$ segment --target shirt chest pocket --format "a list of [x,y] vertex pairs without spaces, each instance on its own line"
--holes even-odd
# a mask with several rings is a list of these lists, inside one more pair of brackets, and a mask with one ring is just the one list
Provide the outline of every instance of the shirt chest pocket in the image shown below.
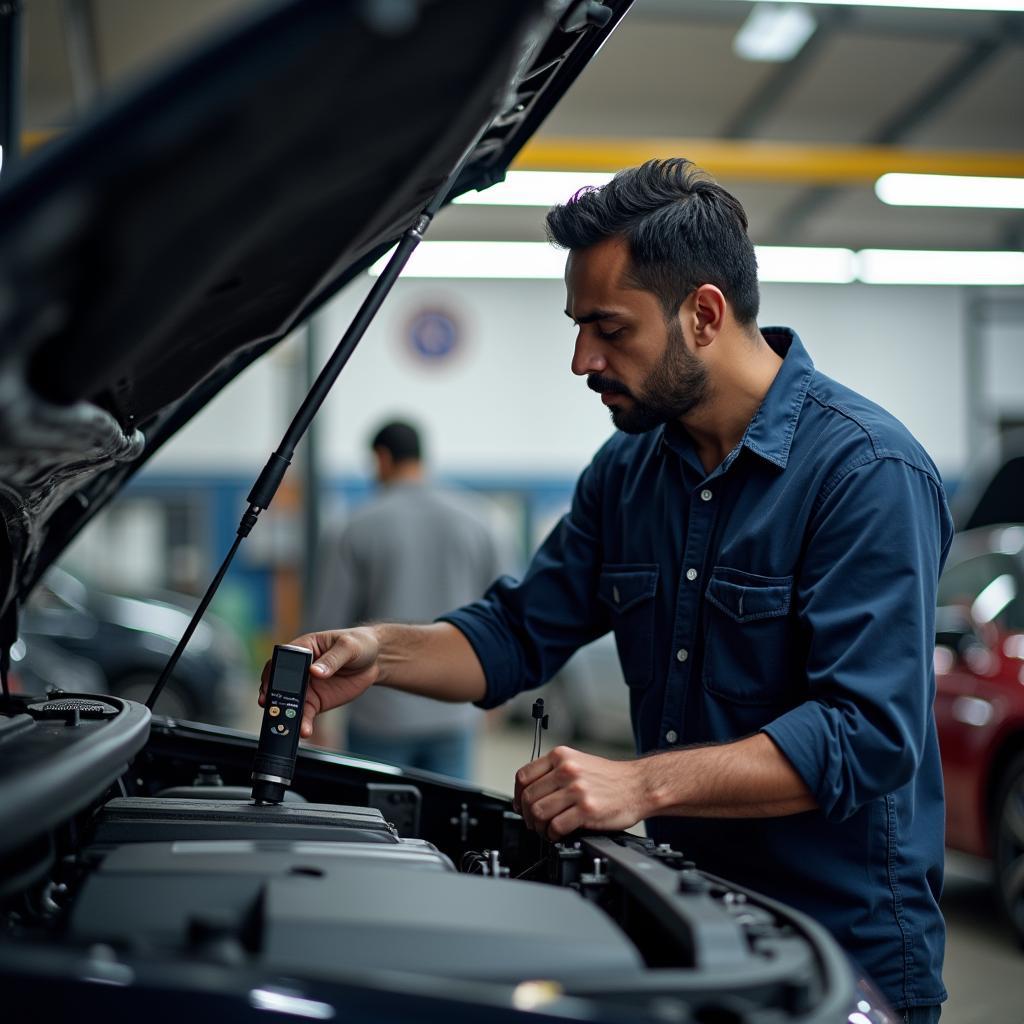
[[792,623],[790,613],[794,577],[766,577],[717,565],[713,570],[705,594],[705,641],[703,681],[707,691],[730,702],[748,705],[776,705],[784,702],[792,687]]
[[659,573],[658,565],[619,565],[607,564],[602,567],[599,579],[597,597],[607,606],[615,636],[619,658],[627,684],[634,689],[649,686],[653,671],[653,641],[655,602]]

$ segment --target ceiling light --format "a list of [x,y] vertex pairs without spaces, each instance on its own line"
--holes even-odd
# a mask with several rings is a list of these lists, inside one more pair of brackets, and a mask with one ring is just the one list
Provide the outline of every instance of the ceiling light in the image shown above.
[[484,190],[465,193],[454,200],[454,204],[477,205],[501,205],[546,207],[565,202],[581,189],[587,186],[602,186],[612,179],[614,172],[509,171],[504,180]]
[[1024,0],[793,0],[793,2],[824,5],[857,6],[954,10],[989,11],[1024,11]]
[[[924,285],[1024,285],[1024,252],[897,250],[863,250],[859,252],[841,248],[756,246],[760,281],[771,283],[850,283],[858,280],[869,284]],[[545,242],[457,241],[424,241],[415,250],[401,275],[408,278],[475,279],[562,279],[567,254]],[[390,257],[390,251],[369,269],[370,276],[377,277]]]
[[875,184],[876,195],[883,202],[891,205],[908,206],[989,208],[1024,209],[1024,178],[986,177],[922,174],[889,173],[881,176]]
[[758,278],[763,282],[808,283],[850,283],[856,279],[856,257],[852,250],[841,248],[757,246]]
[[[544,242],[456,241],[424,241],[417,246],[402,273],[403,278],[494,278],[517,279],[562,279],[564,272],[566,253]],[[370,276],[379,276],[391,255],[390,251],[370,268]]]
[[941,285],[1024,285],[1024,253],[1004,251],[941,251],[919,250],[883,250],[871,249],[858,252],[858,278],[865,283],[876,284]]
[[[544,242],[514,242],[424,241],[417,247],[403,272],[403,277],[440,278],[562,279],[564,273],[566,253]],[[802,247],[770,247],[756,247],[760,280],[772,282],[848,283],[855,278],[855,256],[851,250]],[[370,267],[371,276],[379,275],[391,253]]]
[[790,60],[800,51],[816,29],[816,20],[805,6],[788,3],[761,3],[754,6],[733,40],[733,50],[739,56],[749,61],[782,62]]

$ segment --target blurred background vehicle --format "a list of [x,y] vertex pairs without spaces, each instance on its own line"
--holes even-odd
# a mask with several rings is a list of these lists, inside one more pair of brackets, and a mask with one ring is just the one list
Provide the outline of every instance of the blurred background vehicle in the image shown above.
[[1004,525],[962,532],[956,536],[940,583],[935,661],[937,688],[935,711],[939,733],[947,801],[947,846],[992,861],[996,900],[1020,941],[1024,944],[1024,525]]
[[[94,588],[62,568],[53,567],[33,591],[25,607],[21,629],[26,655],[16,670],[25,674],[26,690],[55,685],[69,691],[75,688],[63,665],[52,665],[56,653],[94,667],[101,680],[82,683],[83,687],[144,702],[188,622],[197,602],[186,596],[166,593],[153,596],[110,594]],[[223,622],[207,614],[181,658],[161,698],[161,712],[169,716],[233,725],[246,695],[254,690],[254,678],[245,649],[237,634]],[[88,675],[80,666],[77,674]]]
[[950,502],[956,528],[963,531],[1002,524],[1024,522],[1024,427],[1006,431],[984,451],[976,453]]
[[21,636],[11,648],[11,672],[9,682],[13,692],[18,692],[43,695],[49,690],[57,688],[73,693],[103,693],[106,687],[106,678],[96,664],[89,660],[72,655],[50,641],[38,635],[28,638]]

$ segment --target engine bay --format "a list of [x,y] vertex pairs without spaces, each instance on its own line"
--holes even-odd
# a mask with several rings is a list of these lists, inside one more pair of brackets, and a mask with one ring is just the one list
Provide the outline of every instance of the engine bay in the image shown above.
[[14,696],[0,720],[0,814],[1,976],[18,1021],[141,1008],[155,1020],[190,1012],[199,1019],[285,1007],[320,1006],[319,1019],[331,1019],[343,1004],[349,1017],[476,1018],[483,1007],[567,1019],[723,1022],[839,1021],[857,1001],[856,978],[844,956],[821,928],[800,915],[716,877],[678,851],[626,833],[584,835],[553,845],[526,829],[507,797],[426,773],[408,772],[316,748],[301,748],[292,789],[280,805],[255,805],[247,786],[256,742],[247,733],[150,716],[142,705],[105,696],[55,694],[47,701]]

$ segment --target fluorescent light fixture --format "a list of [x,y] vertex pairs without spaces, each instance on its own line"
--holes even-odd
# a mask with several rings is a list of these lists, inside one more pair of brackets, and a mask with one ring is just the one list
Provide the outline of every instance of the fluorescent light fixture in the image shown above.
[[808,283],[850,283],[856,279],[856,256],[852,250],[840,248],[757,246],[758,278],[763,282]]
[[922,174],[890,173],[880,176],[875,185],[876,196],[883,202],[890,205],[909,206],[1024,209],[1024,178],[986,177]]
[[[772,283],[824,283],[843,284],[858,281],[873,284],[912,285],[1024,285],[1024,252],[897,250],[852,250],[841,248],[756,246],[760,281]],[[423,241],[413,253],[401,276],[408,278],[463,279],[562,279],[566,253],[544,242],[456,241]],[[379,276],[390,257],[391,251],[369,268],[370,277]]]
[[733,40],[733,50],[740,57],[750,61],[773,62],[784,62],[790,60],[800,51],[816,29],[816,20],[805,6],[789,3],[760,3],[755,5]]
[[482,191],[465,193],[454,200],[454,204],[467,205],[502,205],[547,207],[564,202],[585,186],[602,186],[612,179],[614,172],[510,171],[504,180]]
[[865,283],[874,284],[932,285],[1024,285],[1024,252],[899,250],[868,249],[858,253],[858,278]]
[[1015,12],[1024,11],[1024,0],[792,0],[799,3],[841,6],[861,6],[950,10],[993,11],[1008,11]]
[[[402,277],[415,278],[493,278],[516,279],[561,279],[564,274],[566,253],[544,242],[454,241],[424,241],[418,245],[402,273]],[[370,276],[379,276],[391,255],[391,251],[370,267]]]
[[[564,275],[566,253],[544,242],[448,241],[423,241],[415,250],[401,276],[412,278],[492,278],[517,279],[561,279]],[[770,282],[849,283],[855,279],[855,255],[851,250],[803,247],[769,247],[756,247],[760,280]],[[370,268],[370,276],[379,276],[390,257],[390,251]]]

